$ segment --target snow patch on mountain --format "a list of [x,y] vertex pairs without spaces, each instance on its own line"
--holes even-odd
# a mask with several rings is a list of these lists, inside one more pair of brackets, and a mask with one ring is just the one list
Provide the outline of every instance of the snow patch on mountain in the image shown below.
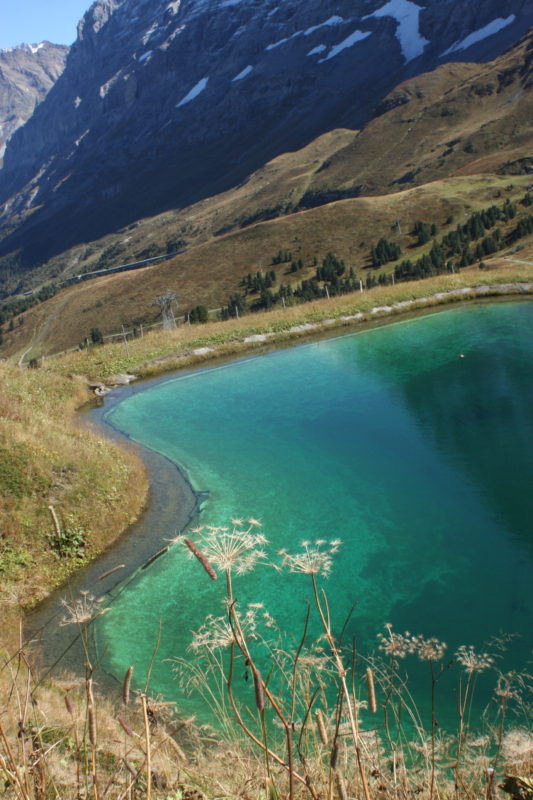
[[322,44],[317,45],[317,46],[307,53],[307,56],[311,56],[315,55],[320,54],[327,50],[327,49],[326,45]]
[[299,30],[292,34],[291,36],[283,38],[266,46],[264,50],[270,51],[291,40],[303,36],[309,36],[315,32],[325,27],[330,27],[339,25],[345,22],[343,18],[337,15],[334,15],[323,22],[303,30]]
[[303,35],[308,36],[314,32],[324,27],[329,27],[338,25],[344,22],[343,17],[338,16],[334,15],[322,23],[312,26],[306,30],[305,30]]
[[206,87],[209,79],[208,77],[204,77],[190,90],[176,106],[176,108],[179,108],[190,102],[196,98]]
[[351,47],[357,43],[364,40],[371,35],[371,32],[365,32],[358,30],[356,30],[338,44],[333,46],[325,57],[319,60],[318,63],[323,63],[337,56],[344,50]]
[[398,22],[396,37],[399,41],[404,58],[408,62],[421,55],[429,41],[420,34],[419,27],[419,16],[422,8],[409,0],[391,0],[383,6],[362,19],[392,17]]
[[497,18],[492,21],[483,27],[473,32],[462,40],[456,42],[449,48],[441,54],[441,58],[451,54],[465,49],[497,33],[501,30],[514,22],[516,17],[513,13],[506,18]]
[[86,129],[81,135],[78,139],[75,140],[74,144],[77,149],[85,137],[89,134],[90,130],[91,129]]
[[246,66],[241,72],[232,79],[232,83],[243,79],[249,75],[253,70],[253,66],[251,65]]
[[303,31],[298,31],[289,37],[285,37],[278,41],[270,44],[265,47],[265,50],[268,51],[272,50],[278,47],[294,38],[301,35]]
[[181,0],[173,0],[173,1],[169,3],[166,7],[165,11],[166,11],[170,12],[173,16],[177,14],[180,8],[181,2]]
[[110,79],[99,87],[99,94],[102,99],[104,99],[114,85],[122,75],[122,70],[117,71]]

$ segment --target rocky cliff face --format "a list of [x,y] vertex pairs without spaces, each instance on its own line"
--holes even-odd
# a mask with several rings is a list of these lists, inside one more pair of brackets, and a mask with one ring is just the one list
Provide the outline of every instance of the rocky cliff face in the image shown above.
[[16,130],[26,122],[32,114],[36,105],[41,102],[63,71],[69,47],[57,45],[45,41],[35,45],[23,44],[17,47],[0,50],[0,161],[4,155],[6,143]]
[[87,240],[146,215],[192,202],[239,182],[268,158],[301,146],[322,132],[338,127],[357,127],[368,120],[384,95],[401,80],[450,60],[487,60],[517,40],[533,23],[533,0],[483,0],[424,0],[424,5],[404,0],[221,0],[97,0],[83,18],[64,73],[24,127],[17,131],[9,143],[0,180],[0,198],[5,235],[0,255],[17,251],[14,268],[29,268],[76,241]]

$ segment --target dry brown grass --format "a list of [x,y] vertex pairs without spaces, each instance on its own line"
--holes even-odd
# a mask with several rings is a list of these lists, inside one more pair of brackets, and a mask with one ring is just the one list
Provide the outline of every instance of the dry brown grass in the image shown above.
[[[323,326],[323,330],[360,326],[380,317],[386,318],[392,313],[402,313],[402,308],[379,314],[372,313],[373,308],[414,300],[419,308],[447,303],[447,298],[435,299],[434,294],[467,287],[531,281],[533,273],[533,257],[530,266],[527,262],[529,250],[527,248],[515,255],[527,263],[504,260],[501,256],[487,263],[491,268],[482,272],[476,267],[465,269],[455,275],[448,274],[424,280],[399,284],[317,301],[285,308],[277,308],[265,313],[248,314],[238,319],[212,322],[202,325],[179,325],[175,331],[156,330],[141,338],[130,340],[127,353],[124,343],[120,342],[69,354],[56,360],[45,361],[44,369],[67,375],[71,373],[84,374],[94,379],[103,379],[120,372],[131,372],[144,377],[194,364],[204,363],[216,357],[241,353],[265,346],[264,342],[245,342],[246,337],[268,335],[268,345],[294,340],[313,333],[306,325]],[[361,320],[343,319],[359,313],[363,315]]]
[[[322,258],[331,250],[364,279],[371,248],[383,235],[401,245],[405,257],[417,259],[428,247],[412,249],[413,239],[410,233],[416,220],[421,219],[437,223],[441,235],[447,231],[446,222],[451,216],[454,221],[448,227],[453,228],[473,211],[499,203],[508,197],[516,200],[522,197],[530,179],[526,176],[513,177],[511,189],[509,176],[478,176],[446,179],[390,195],[349,199],[252,226],[206,242],[166,263],[131,272],[107,276],[67,289],[24,314],[24,324],[5,334],[2,352],[6,355],[19,355],[32,343],[28,358],[61,351],[80,344],[95,326],[105,334],[119,332],[123,323],[128,329],[136,321],[155,322],[159,315],[153,304],[155,297],[170,289],[176,293],[181,314],[200,302],[212,310],[226,304],[230,295],[243,290],[239,283],[245,275],[263,268],[277,270],[278,284],[297,283],[314,274],[313,257]],[[307,267],[295,275],[288,272],[289,264],[271,265],[272,259],[280,249],[292,252],[294,258],[303,260]],[[396,219],[402,222],[402,234],[397,231]]]
[[[253,519],[248,525],[236,520],[231,528],[199,528],[193,533],[203,558],[217,571],[228,589],[222,617],[209,616],[192,638],[191,652],[175,661],[182,686],[197,692],[216,714],[215,731],[179,717],[172,705],[150,696],[149,675],[140,677],[141,690],[104,698],[97,693],[98,673],[92,664],[90,625],[103,612],[101,602],[87,595],[80,604],[66,607],[66,618],[77,625],[85,650],[85,674],[81,677],[59,676],[44,682],[34,675],[24,648],[0,657],[0,794],[8,800],[194,800],[222,798],[289,800],[346,800],[490,800],[503,797],[498,788],[506,778],[520,779],[526,787],[533,768],[533,740],[527,721],[530,676],[515,673],[501,674],[491,656],[464,648],[445,657],[446,644],[386,628],[376,652],[367,660],[355,655],[360,647],[342,646],[330,628],[328,602],[323,581],[342,542],[307,543],[300,552],[283,551],[277,568],[300,573],[298,581],[309,580],[310,613],[323,624],[317,639],[308,637],[308,626],[291,623],[291,632],[280,631],[261,603],[241,608],[235,597],[242,569],[271,568],[267,540]],[[458,730],[428,732],[411,697],[408,659],[425,661],[432,678],[453,669],[458,701]],[[471,725],[469,710],[480,673],[492,674],[495,696],[482,722]],[[233,686],[244,670],[252,671],[257,708]],[[255,666],[268,655],[270,667],[268,679]],[[507,721],[512,708],[518,713],[519,724]],[[433,692],[432,717],[441,697]],[[515,793],[515,800],[529,797]]]
[[[23,370],[4,363],[0,363],[0,539],[0,609],[21,603],[25,608],[35,604],[83,563],[93,558],[113,541],[141,511],[147,494],[147,478],[143,467],[133,450],[120,448],[81,426],[75,416],[75,410],[90,399],[85,380],[75,376],[67,377],[48,371]],[[65,540],[59,538],[48,506],[54,507]]]

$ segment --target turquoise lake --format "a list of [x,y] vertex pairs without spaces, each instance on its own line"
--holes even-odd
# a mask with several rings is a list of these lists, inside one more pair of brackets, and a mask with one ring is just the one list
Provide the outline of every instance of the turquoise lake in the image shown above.
[[[206,492],[199,523],[223,526],[234,516],[260,518],[273,555],[281,548],[298,551],[301,540],[342,539],[331,577],[325,581],[335,624],[340,626],[351,605],[357,604],[346,635],[355,636],[361,651],[370,653],[384,624],[445,640],[451,657],[460,644],[480,646],[499,632],[518,634],[501,668],[521,668],[528,662],[532,648],[533,572],[533,302],[487,304],[456,308],[366,331],[285,349],[198,371],[183,373],[140,387],[106,413],[109,422],[135,440],[169,457],[185,470],[196,490]],[[168,659],[186,654],[191,635],[209,613],[223,614],[222,585],[213,584],[179,544],[145,571],[137,574],[111,601],[112,612],[101,619],[96,634],[103,667],[119,677],[131,663],[142,685],[162,619],[162,638],[152,677],[152,693],[159,691],[186,710],[197,710],[192,699],[181,696]],[[235,592],[241,604],[259,601],[297,637],[302,629],[309,589],[309,576],[281,574],[264,566],[236,581]],[[426,679],[415,662],[406,667],[421,683]]]

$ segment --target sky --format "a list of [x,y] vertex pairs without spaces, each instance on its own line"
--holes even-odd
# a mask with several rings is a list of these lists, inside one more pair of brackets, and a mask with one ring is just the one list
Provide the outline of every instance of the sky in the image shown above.
[[92,0],[0,0],[0,49],[14,46],[21,43],[35,44],[45,40],[58,44],[72,44],[76,38],[76,28],[79,20],[92,3]]

